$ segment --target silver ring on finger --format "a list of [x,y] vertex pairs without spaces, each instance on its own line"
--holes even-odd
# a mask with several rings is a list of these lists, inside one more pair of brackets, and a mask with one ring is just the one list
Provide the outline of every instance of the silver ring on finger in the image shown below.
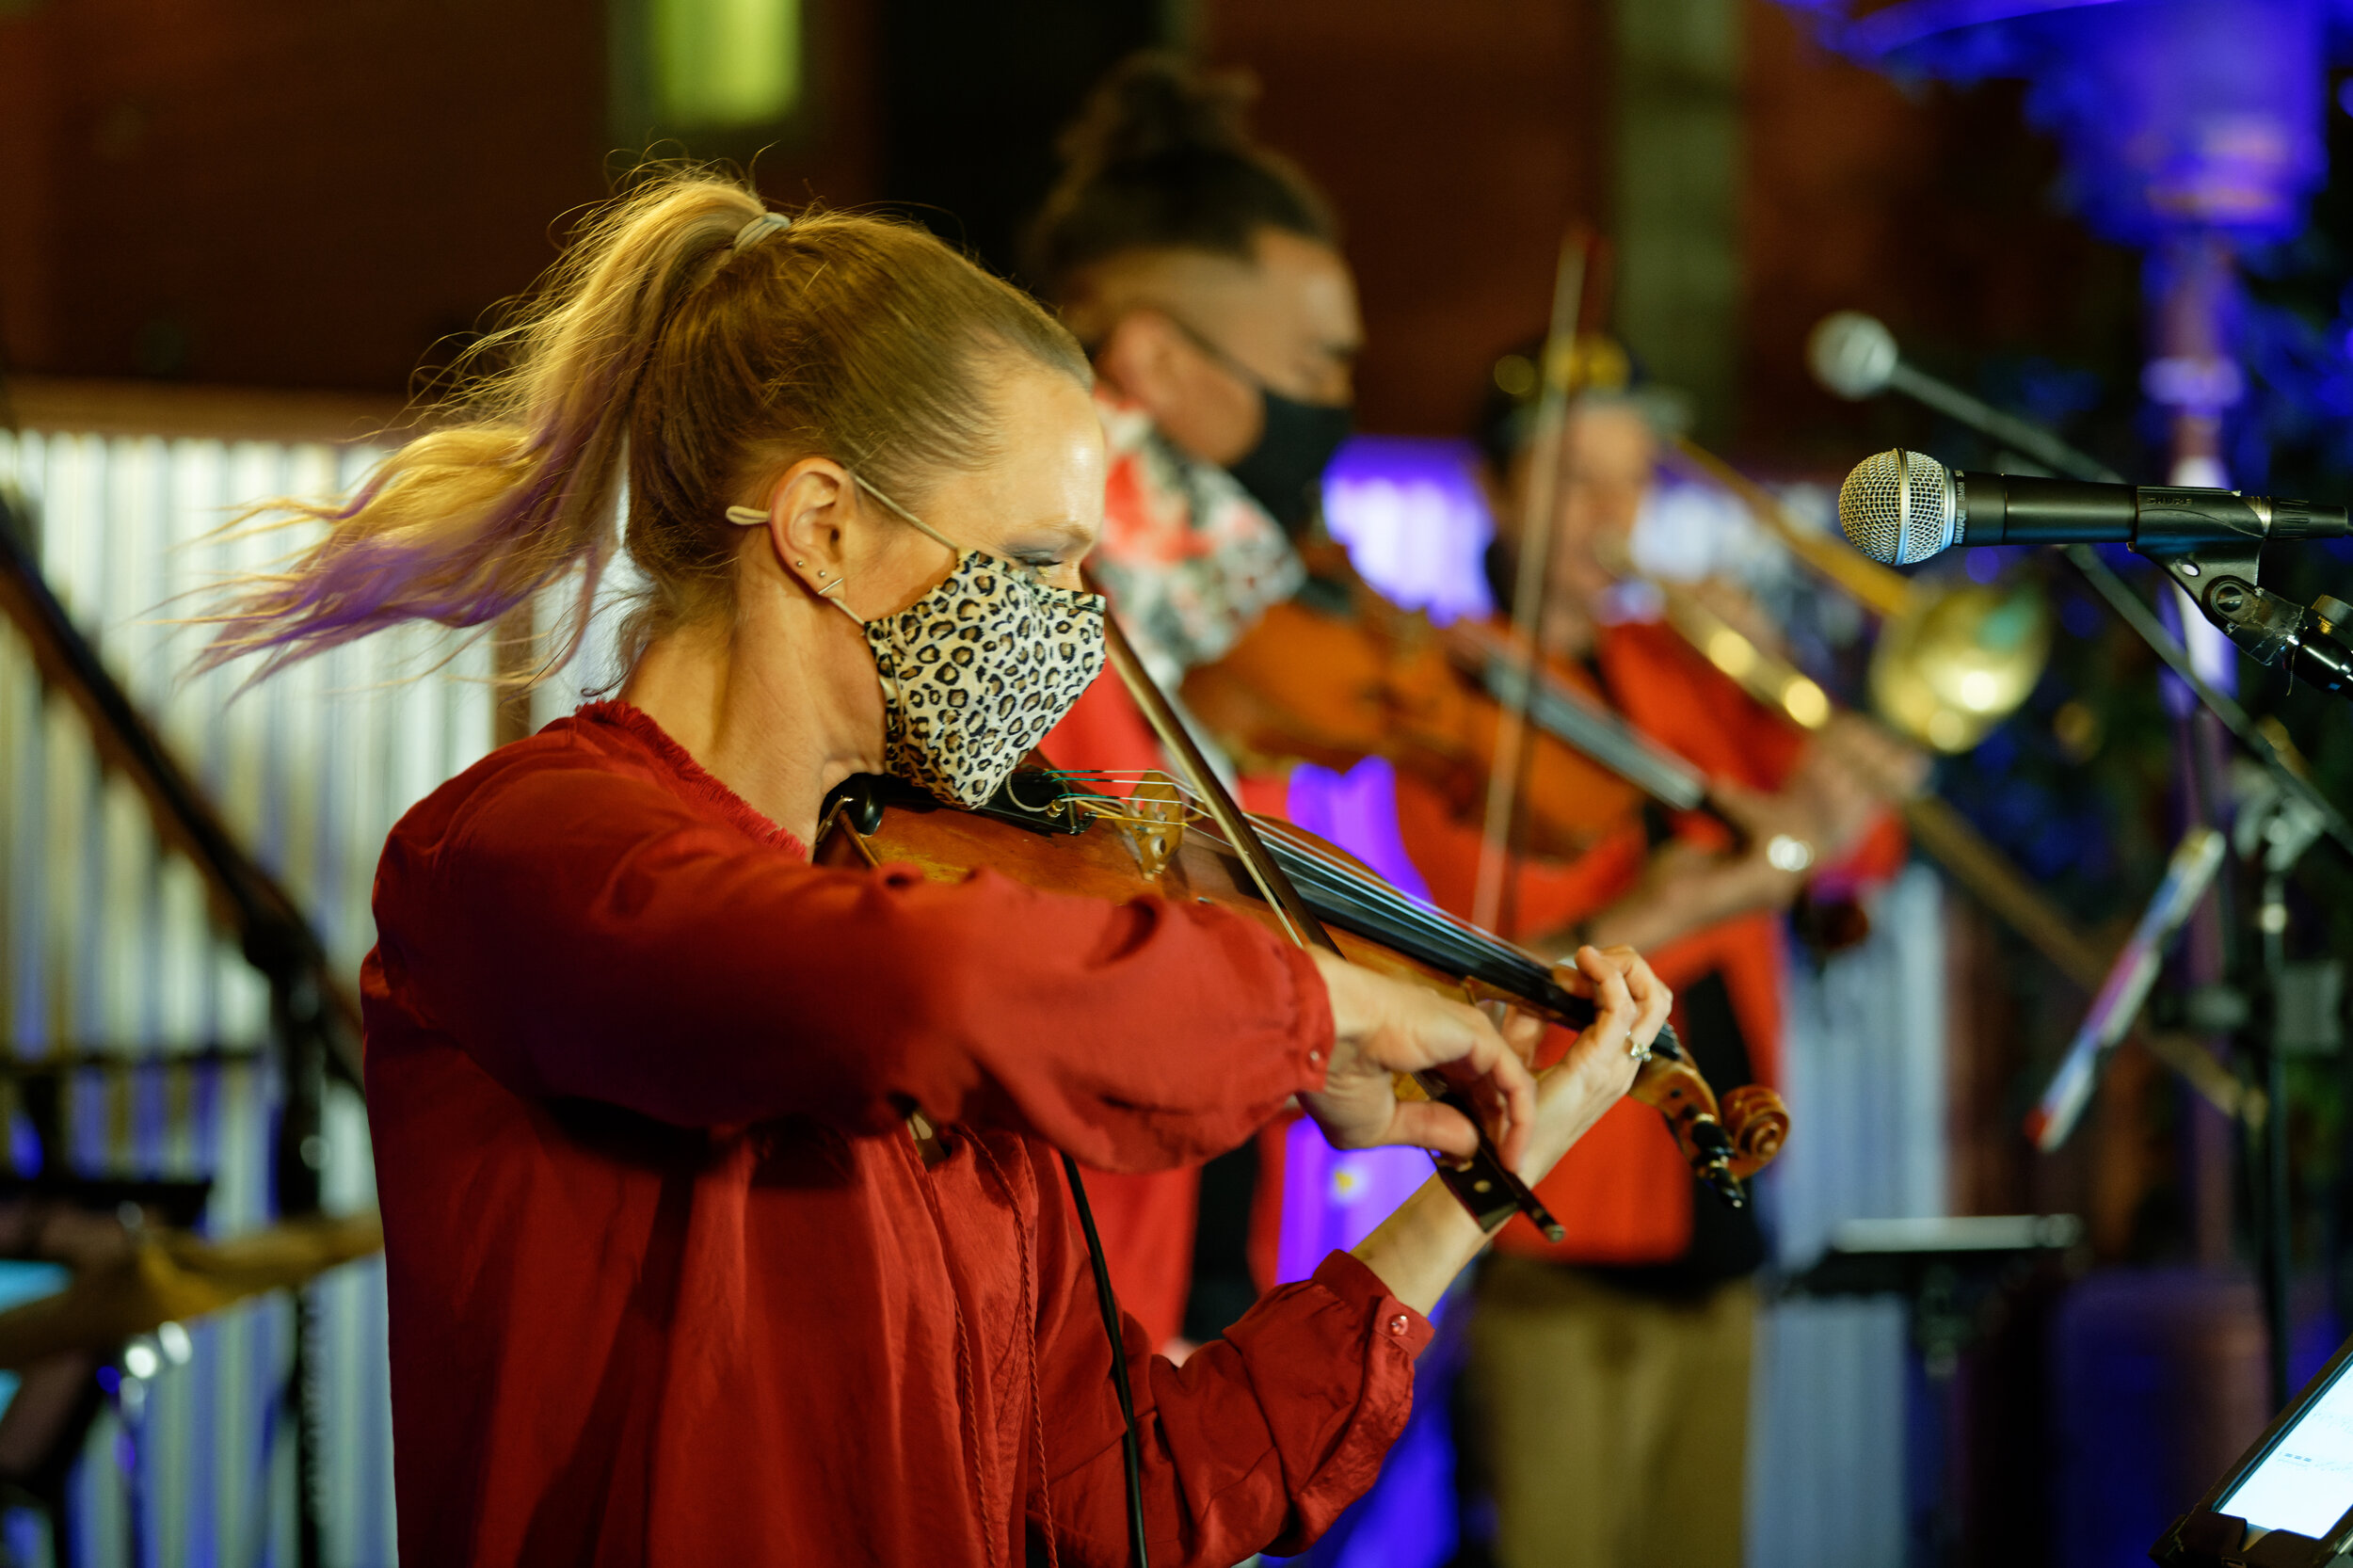
[[1628,1053],[1637,1064],[1647,1063],[1653,1054],[1651,1044],[1629,1038]]

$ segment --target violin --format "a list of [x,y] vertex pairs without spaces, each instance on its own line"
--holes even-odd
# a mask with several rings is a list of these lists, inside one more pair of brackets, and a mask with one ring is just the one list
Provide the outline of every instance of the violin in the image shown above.
[[[1035,887],[1122,903],[1148,894],[1224,907],[1288,934],[1284,914],[1260,891],[1233,840],[1165,776],[1149,776],[1131,796],[1095,792],[1077,776],[1044,767],[1019,769],[983,807],[967,809],[945,805],[910,784],[876,776],[855,776],[827,796],[814,858],[839,868],[910,864],[934,880],[956,882],[982,866]],[[1406,896],[1332,846],[1279,820],[1253,817],[1250,825],[1343,956],[1370,969],[1471,1002],[1503,1001],[1576,1031],[1593,1022],[1593,1004],[1559,986],[1546,964],[1475,926]],[[1692,1171],[1732,1206],[1745,1201],[1741,1182],[1774,1158],[1786,1135],[1787,1115],[1773,1090],[1751,1084],[1719,1098],[1668,1028],[1662,1030],[1630,1093],[1660,1111]],[[1476,1216],[1492,1229],[1519,1208],[1556,1241],[1562,1230],[1488,1152],[1465,1171],[1440,1170]]]
[[[1506,704],[1526,665],[1502,648],[1485,647],[1386,602],[1336,562],[1322,561],[1307,593],[1268,610],[1222,659],[1189,671],[1180,689],[1188,710],[1241,760],[1300,760],[1342,770],[1376,754],[1437,791],[1462,819],[1478,813],[1507,723]],[[1563,700],[1532,706],[1520,795],[1526,851],[1549,857],[1573,858],[1589,849],[1638,808],[1644,792],[1618,769],[1594,760],[1657,752],[1600,706]],[[1556,679],[1541,682],[1545,692],[1566,685]]]

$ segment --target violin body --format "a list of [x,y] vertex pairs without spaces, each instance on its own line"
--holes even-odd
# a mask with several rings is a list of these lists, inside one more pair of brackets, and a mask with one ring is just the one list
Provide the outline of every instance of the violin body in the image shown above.
[[[1294,600],[1271,608],[1222,660],[1189,672],[1181,689],[1187,707],[1237,756],[1247,759],[1301,760],[1341,770],[1375,754],[1438,791],[1463,818],[1479,812],[1506,718],[1501,703],[1460,669],[1461,651],[1426,620],[1357,590],[1350,614],[1329,613]],[[1522,801],[1529,853],[1566,859],[1582,853],[1623,820],[1642,797],[1635,787],[1541,729],[1529,731]]]
[[[952,808],[900,781],[860,775],[830,795],[814,851],[817,863],[840,867],[913,866],[934,881],[958,882],[983,867],[1038,888],[1120,903],[1147,895],[1227,908],[1284,935],[1282,918],[1261,896],[1239,856],[1186,808],[1172,785],[1148,783],[1130,800],[1086,794],[1048,769],[1024,769],[977,810]],[[1575,1030],[1593,1016],[1592,1004],[1558,987],[1542,963],[1449,916],[1405,899],[1340,852],[1286,824],[1259,818],[1263,831],[1346,958],[1365,968],[1465,1000],[1510,1002]],[[1733,1202],[1742,1201],[1738,1181],[1769,1162],[1785,1136],[1788,1118],[1771,1090],[1751,1085],[1720,1101],[1669,1031],[1663,1032],[1631,1093],[1659,1110],[1695,1172]]]

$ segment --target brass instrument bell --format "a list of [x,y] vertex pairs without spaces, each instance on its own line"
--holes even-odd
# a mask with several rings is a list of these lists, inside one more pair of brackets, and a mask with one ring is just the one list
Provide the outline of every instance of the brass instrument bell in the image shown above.
[[1946,755],[1968,751],[2027,699],[2038,682],[2051,650],[2050,615],[2040,584],[2033,577],[2018,577],[1998,584],[1964,584],[1945,588],[1915,583],[1913,603],[1883,622],[1868,672],[1872,705],[1892,728]]
[[2038,581],[2025,576],[2001,584],[1945,584],[1930,579],[1906,579],[1843,542],[1791,517],[1779,498],[1708,451],[1680,438],[1669,453],[1671,462],[1738,496],[1760,524],[1801,562],[1881,618],[1869,677],[1872,703],[1880,717],[1901,734],[1944,753],[1966,752],[2026,700],[2039,680],[2050,648],[2050,616]]

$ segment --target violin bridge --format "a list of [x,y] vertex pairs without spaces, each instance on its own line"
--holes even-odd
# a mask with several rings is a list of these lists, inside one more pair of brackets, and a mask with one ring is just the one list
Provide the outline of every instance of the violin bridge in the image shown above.
[[1176,782],[1162,773],[1148,773],[1127,801],[1127,809],[1114,819],[1135,850],[1143,877],[1148,881],[1157,880],[1180,851],[1189,809]]
[[1183,789],[1166,774],[1154,770],[1144,773],[1132,793],[1125,797],[1106,795],[1080,797],[1074,805],[1119,829],[1133,847],[1144,880],[1156,881],[1181,851],[1186,824],[1193,811]]

